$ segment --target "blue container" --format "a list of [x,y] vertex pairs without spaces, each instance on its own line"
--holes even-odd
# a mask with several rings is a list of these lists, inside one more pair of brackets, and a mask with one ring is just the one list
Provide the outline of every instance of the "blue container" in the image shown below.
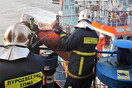
[[96,72],[97,70],[96,74],[99,79],[106,85],[112,88],[132,88],[132,66],[117,66],[117,56],[111,56],[109,57],[102,58],[97,62],[96,69],[97,69]]
[[109,56],[102,58],[98,61],[96,67],[97,71],[96,73],[98,78],[105,84],[112,88],[132,88],[132,41],[126,40],[117,40],[112,42],[113,45],[117,46],[118,50],[117,48],[117,55],[113,56]]

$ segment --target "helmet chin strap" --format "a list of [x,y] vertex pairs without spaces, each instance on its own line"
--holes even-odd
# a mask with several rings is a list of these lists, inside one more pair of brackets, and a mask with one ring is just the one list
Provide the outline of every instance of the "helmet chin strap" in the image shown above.
[[84,19],[87,23],[92,24],[92,22],[87,19]]
[[83,19],[79,21],[78,22],[78,23],[82,21],[86,21],[87,23],[92,24],[91,21],[90,21],[87,19]]

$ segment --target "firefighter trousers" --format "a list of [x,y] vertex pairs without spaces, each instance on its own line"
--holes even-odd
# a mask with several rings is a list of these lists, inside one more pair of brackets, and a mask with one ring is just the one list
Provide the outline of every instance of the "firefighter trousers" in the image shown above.
[[66,82],[64,86],[64,88],[90,88],[92,81],[94,77],[94,75],[93,75],[89,77],[84,79],[75,79],[69,76],[67,77]]

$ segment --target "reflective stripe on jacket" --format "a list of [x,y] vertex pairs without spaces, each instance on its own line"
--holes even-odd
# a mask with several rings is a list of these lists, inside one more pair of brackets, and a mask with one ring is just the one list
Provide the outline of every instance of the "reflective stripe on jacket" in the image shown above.
[[28,56],[28,58],[23,58],[16,60],[12,61],[2,60],[0,58],[0,88],[26,88],[24,87],[29,88],[38,88],[42,87],[42,80],[44,65],[42,58],[44,58],[40,56],[32,53],[31,52]]
[[95,55],[96,51],[95,53],[95,48],[98,42],[98,37],[97,33],[93,30],[90,30],[88,27],[87,29],[81,28],[76,28],[74,32],[69,36],[68,37],[65,33],[61,33],[60,38],[61,36],[61,40],[63,45],[67,50],[72,51],[69,62],[68,67],[68,72],[69,76],[74,77],[72,78],[82,79],[90,76],[90,74],[92,74],[94,62]]

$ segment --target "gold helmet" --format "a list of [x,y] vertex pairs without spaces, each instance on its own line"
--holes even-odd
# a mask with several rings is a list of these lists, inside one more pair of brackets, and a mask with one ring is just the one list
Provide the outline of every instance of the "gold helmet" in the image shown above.
[[18,23],[16,24],[11,26],[7,28],[7,29],[5,33],[4,40],[4,46],[12,45],[16,45],[25,46],[27,47],[30,40],[29,37],[31,34],[31,33],[30,29],[26,26],[22,24]]

